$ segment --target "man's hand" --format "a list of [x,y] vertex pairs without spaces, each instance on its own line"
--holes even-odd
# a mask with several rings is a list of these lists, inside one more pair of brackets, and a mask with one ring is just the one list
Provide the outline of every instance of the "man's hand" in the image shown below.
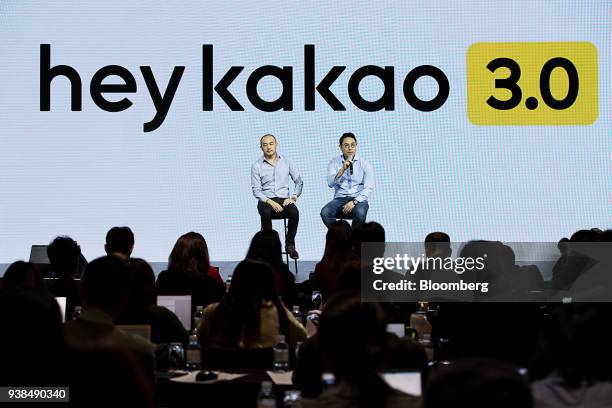
[[267,202],[271,207],[272,205],[273,210],[278,213],[283,211],[283,207],[272,199],[267,200]]
[[349,168],[351,163],[352,163],[352,160],[348,159],[344,161],[343,166],[343,171],[344,171]]
[[337,179],[339,179],[350,166],[350,165],[352,162],[352,160],[345,160],[343,163],[343,164],[337,173],[335,177]]
[[285,199],[282,205],[284,206],[293,205],[294,205],[296,201],[294,197],[290,197]]
[[354,202],[351,200],[342,207],[342,210],[343,214],[350,214],[355,206]]

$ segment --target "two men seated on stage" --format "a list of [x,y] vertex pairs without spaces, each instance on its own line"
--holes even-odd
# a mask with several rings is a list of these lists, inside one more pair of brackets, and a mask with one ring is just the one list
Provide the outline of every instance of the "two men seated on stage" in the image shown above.
[[[263,155],[251,166],[251,182],[253,195],[259,200],[257,206],[261,219],[261,230],[271,230],[273,216],[288,218],[288,229],[284,248],[291,258],[298,259],[299,255],[295,247],[295,238],[299,221],[299,212],[295,202],[303,190],[303,182],[296,168],[288,158],[277,153],[278,144],[274,135],[266,134],[260,140],[260,145]],[[324,206],[320,214],[323,221],[328,228],[339,218],[353,219],[353,229],[365,223],[369,207],[368,200],[374,185],[374,179],[372,167],[369,162],[357,154],[357,143],[354,133],[345,133],[340,137],[339,146],[342,154],[333,158],[328,165],[327,174],[327,185],[334,190],[334,199]],[[289,181],[290,177],[295,185],[294,193],[290,196]]]
[[[295,247],[295,238],[299,221],[299,213],[296,202],[302,191],[303,183],[298,171],[290,160],[284,156],[277,154],[277,140],[272,134],[266,134],[260,140],[260,147],[264,155],[251,166],[251,182],[253,195],[259,200],[257,206],[261,219],[261,230],[272,230],[272,219],[275,214],[288,219],[288,228],[285,245],[285,250],[292,259],[298,259],[299,255]],[[289,178],[291,178],[295,186],[294,193],[289,196]]]
[[354,229],[365,223],[366,218],[369,207],[368,200],[374,186],[374,180],[373,169],[369,162],[362,157],[357,155],[357,144],[355,135],[351,133],[344,133],[340,138],[339,143],[342,154],[333,158],[328,164],[327,175],[327,183],[330,188],[334,188],[334,199],[323,207],[320,214],[323,221],[329,229],[338,218],[352,218],[352,225]]

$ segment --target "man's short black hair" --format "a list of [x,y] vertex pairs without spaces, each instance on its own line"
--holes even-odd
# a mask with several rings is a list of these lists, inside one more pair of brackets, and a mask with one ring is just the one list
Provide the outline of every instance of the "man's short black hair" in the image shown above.
[[428,234],[425,239],[425,250],[427,256],[437,256],[441,254],[445,254],[449,257],[451,252],[450,236],[444,232],[436,231]]
[[450,239],[449,235],[443,232],[431,232],[426,236],[425,241],[426,243],[435,242],[446,242],[450,243]]
[[105,250],[108,255],[118,252],[127,256],[130,256],[134,245],[134,235],[131,229],[126,226],[121,227],[113,227],[107,232],[106,239]]
[[53,271],[68,276],[70,276],[76,272],[79,258],[81,254],[81,250],[77,242],[67,236],[58,236],[51,242],[47,248],[47,254]]
[[277,141],[276,137],[272,134],[264,134],[260,139],[260,146],[261,146],[263,139],[263,138],[268,137],[272,137],[276,143]]
[[132,284],[131,271],[123,260],[115,256],[103,256],[89,263],[81,279],[81,289],[82,295],[88,306],[96,305],[102,307],[107,310],[119,305],[123,298],[128,295]]
[[342,135],[339,140],[339,145],[342,145],[343,140],[346,138],[351,138],[355,140],[355,144],[356,142],[356,138],[354,134],[350,132],[347,132]]

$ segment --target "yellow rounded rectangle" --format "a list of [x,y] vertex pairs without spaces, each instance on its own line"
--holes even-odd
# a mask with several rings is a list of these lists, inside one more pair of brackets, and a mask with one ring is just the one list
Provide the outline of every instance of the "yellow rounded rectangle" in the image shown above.
[[598,118],[598,64],[597,49],[591,42],[534,42],[492,43],[482,42],[473,44],[467,49],[467,107],[469,120],[475,125],[586,125],[591,124]]

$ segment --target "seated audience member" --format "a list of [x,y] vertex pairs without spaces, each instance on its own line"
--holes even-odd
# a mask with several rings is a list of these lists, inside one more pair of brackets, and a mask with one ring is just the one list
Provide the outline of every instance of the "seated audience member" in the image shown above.
[[[301,346],[292,378],[294,386],[302,392],[302,396],[306,398],[316,398],[322,391],[321,377],[324,372],[331,371],[322,358],[319,343],[319,336],[316,334],[306,340],[302,346]],[[415,341],[407,337],[401,338],[391,333],[387,333],[386,340],[389,353],[388,361],[382,364],[380,368],[395,370],[418,371],[422,373],[424,379],[427,372],[428,364],[427,356],[422,346]]]
[[64,369],[66,356],[62,331],[62,320],[59,306],[56,301],[46,289],[23,285],[4,289],[0,295],[0,326],[2,333],[0,337],[0,386],[38,386],[65,385]]
[[[492,358],[511,362],[525,367],[532,358],[541,324],[542,316],[539,303],[519,302],[509,304],[498,301],[471,302],[470,297],[466,297],[467,302],[440,302],[434,326],[434,336],[449,338],[452,345],[452,350],[455,357]],[[460,252],[460,257],[475,259],[486,256],[483,270],[464,271],[462,277],[465,281],[488,282],[490,290],[486,293],[474,293],[474,300],[501,299],[507,302],[513,299],[512,288],[516,271],[512,251],[500,242],[492,241],[470,241],[464,245]]]
[[67,297],[66,308],[67,317],[73,314],[75,306],[81,305],[78,285],[74,280],[79,268],[79,259],[81,255],[81,250],[77,242],[69,237],[61,236],[54,239],[47,248],[47,253],[52,270],[55,274],[56,279],[49,284],[49,291],[56,297]]
[[[322,392],[321,375],[327,368],[321,356],[318,340],[318,335],[315,334],[306,340],[300,349],[300,354],[293,375],[293,384],[302,391],[302,395],[307,398],[314,398]],[[425,373],[427,357],[423,348],[409,338],[400,339],[392,335],[388,335],[390,354],[388,368],[395,368],[419,370]],[[340,272],[337,282],[337,292],[351,291],[359,292],[361,287],[361,262],[356,259],[347,262],[340,268]],[[409,317],[396,305],[389,302],[379,303],[386,315],[387,323],[406,322]]]
[[188,337],[186,331],[178,317],[172,312],[166,308],[157,305],[157,297],[155,289],[155,276],[151,267],[145,260],[137,258],[131,258],[126,261],[128,267],[131,271],[132,279],[132,286],[128,303],[116,320],[116,324],[127,325],[151,325],[151,341],[156,344],[165,343],[180,342],[184,344],[188,342]]
[[214,303],[206,308],[198,333],[200,343],[206,348],[266,348],[275,346],[279,334],[285,335],[287,342],[292,346],[299,341],[304,341],[306,337],[305,329],[284,306],[275,291],[271,267],[266,263],[250,260],[244,260],[238,264],[233,274],[232,284],[226,296],[218,303]]
[[72,406],[83,407],[107,407],[117,405],[135,408],[146,408],[154,406],[154,386],[145,372],[131,354],[119,349],[101,349],[75,355],[72,367],[70,387],[70,401]]
[[425,238],[425,244],[426,256],[439,256],[446,257],[451,255],[452,251],[450,247],[450,236],[444,232],[436,231],[428,234]]
[[337,382],[315,399],[304,399],[298,407],[360,407],[364,408],[375,407],[402,407],[407,408],[420,406],[420,399],[391,388],[379,375],[376,370],[384,366],[388,359],[388,346],[386,328],[386,320],[382,309],[377,303],[362,303],[357,292],[342,292],[331,298],[323,310],[318,334],[321,353],[335,376]]
[[107,232],[106,241],[104,248],[107,255],[115,255],[126,259],[131,256],[134,246],[135,239],[132,231],[129,227],[125,226],[123,227],[113,227]]
[[263,230],[258,232],[253,236],[246,258],[248,259],[257,260],[268,263],[272,269],[274,280],[274,285],[278,295],[286,305],[292,306],[296,303],[297,295],[295,285],[295,277],[289,270],[288,266],[282,260],[281,242],[278,233],[274,230]]
[[492,360],[460,360],[448,366],[439,368],[433,374],[425,391],[424,400],[424,408],[433,408],[464,407],[477,408],[529,408],[533,406],[531,394],[528,383],[519,373],[516,367],[508,363]]
[[[385,243],[385,236],[386,234],[383,226],[376,222],[368,222],[359,227],[352,230],[351,237],[351,242],[353,253],[357,258],[362,258],[362,243]],[[381,247],[384,250],[384,246],[377,248],[380,252]],[[375,254],[371,254],[370,258],[377,255]]]
[[326,242],[323,256],[320,262],[316,264],[314,272],[314,287],[321,290],[324,299],[328,299],[335,291],[337,281],[341,266],[351,258],[351,228],[348,222],[344,220],[340,220],[333,223],[328,230],[326,236]]
[[40,269],[33,263],[21,261],[16,261],[8,267],[3,276],[0,290],[6,290],[12,287],[20,285],[24,285],[46,290],[46,284],[45,286],[43,275]]
[[[376,222],[368,222],[353,230],[351,236],[352,249],[355,256],[360,259],[363,267],[369,268],[368,265],[372,265],[374,258],[383,257],[385,249],[385,238],[386,234],[382,225]],[[394,271],[385,269],[381,275],[368,274],[373,279],[381,279],[385,282],[390,282],[397,283],[404,279],[403,275]],[[371,246],[367,253],[362,254],[362,244],[378,244],[375,246]]]
[[78,319],[67,322],[64,327],[65,342],[72,351],[83,353],[103,349],[116,348],[130,353],[149,377],[153,379],[154,363],[154,349],[151,343],[139,337],[128,334],[115,327],[114,320],[121,312],[128,301],[131,287],[131,280],[130,271],[123,260],[114,256],[105,256],[92,261],[87,267],[82,277],[81,288],[83,311]]
[[603,235],[602,231],[598,229],[592,229],[590,230],[578,230],[568,239],[564,238],[559,241],[558,245],[561,255],[555,264],[552,271],[552,275],[551,288],[558,290],[566,290],[570,289],[573,283],[587,270],[593,265],[594,261],[584,253],[584,243],[594,242],[598,242]]
[[546,324],[541,334],[538,350],[530,371],[534,399],[536,408],[553,407],[612,407],[612,375],[610,369],[612,361],[611,338],[608,319],[609,308],[604,305],[598,306],[604,313],[592,305],[581,303],[560,305],[553,313],[551,321]]
[[169,257],[168,269],[158,274],[156,286],[158,295],[192,295],[192,308],[195,312],[196,306],[206,306],[219,300],[225,292],[222,280],[217,280],[209,275],[211,269],[208,249],[205,239],[200,233],[190,232],[181,236],[175,244]]
[[[443,232],[432,232],[427,235],[424,242],[425,257],[428,258],[444,259],[452,255],[452,250],[449,235]],[[414,272],[414,275],[419,276],[422,274],[422,279],[430,279],[432,276],[436,279],[441,279],[439,264],[432,262],[431,268],[421,267]]]
[[[351,236],[351,242],[353,253],[359,262],[348,268],[351,264],[350,262],[344,264],[342,269],[350,269],[350,271],[342,270],[338,279],[337,287],[341,285],[349,285],[356,289],[361,289],[362,285],[362,271],[366,270],[371,271],[374,258],[380,257],[384,257],[386,233],[383,226],[376,222],[368,222],[353,230]],[[387,302],[382,304],[386,312],[390,317],[391,321],[402,322],[415,310],[416,306],[412,303],[395,303]],[[381,279],[387,283],[400,283],[404,278],[403,274],[385,268],[381,274],[376,275],[372,273],[367,273],[365,283],[368,287],[372,287],[374,280]],[[377,244],[371,246],[367,254],[362,254],[362,244],[366,243]],[[356,272],[359,267],[359,273]]]

